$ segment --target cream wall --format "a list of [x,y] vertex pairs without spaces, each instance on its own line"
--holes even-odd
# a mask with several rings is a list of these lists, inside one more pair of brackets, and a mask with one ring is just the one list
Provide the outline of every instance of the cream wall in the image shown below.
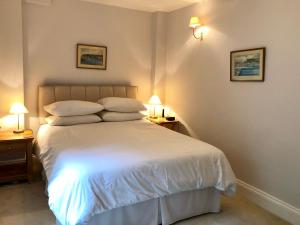
[[[300,96],[299,86],[300,82],[299,61],[300,43],[299,15],[300,2],[292,0],[283,1],[279,0],[254,0],[250,1],[234,0],[202,0],[199,4],[169,13],[167,20],[167,68],[166,101],[178,114],[198,138],[222,149],[228,158],[238,178],[300,209],[300,141],[300,106],[299,102]],[[264,46],[267,48],[266,65],[266,81],[262,83],[230,82],[229,78],[230,70],[230,51]],[[202,43],[192,37],[192,32],[188,27],[189,19],[193,14],[202,17],[210,30]]]
[[23,102],[23,55],[22,40],[23,42],[22,33],[22,4],[21,0],[1,0],[0,3],[0,73],[0,125],[3,129],[7,129],[14,128],[15,124],[15,118],[12,117],[12,120],[7,117],[11,104],[15,102]]
[[[146,101],[150,97],[151,85],[152,43],[152,14],[150,13],[114,7],[100,5],[81,1],[67,0],[54,0],[52,6],[46,7],[30,4],[23,5],[24,45],[25,83],[25,101],[31,113],[30,118],[30,127],[35,128],[37,125],[37,117],[36,107],[37,97],[37,88],[38,84],[57,83],[100,84],[129,84],[139,86],[139,99]],[[104,45],[108,47],[108,62],[107,71],[79,69],[76,68],[76,43],[82,43]]]
[[164,96],[165,98],[165,86],[166,64],[166,23],[167,13],[163,12],[155,12],[157,13],[153,13],[153,28],[152,35],[153,39],[152,48],[152,54],[153,58],[152,63],[152,84],[153,94],[160,96],[161,101],[163,102],[165,101]]

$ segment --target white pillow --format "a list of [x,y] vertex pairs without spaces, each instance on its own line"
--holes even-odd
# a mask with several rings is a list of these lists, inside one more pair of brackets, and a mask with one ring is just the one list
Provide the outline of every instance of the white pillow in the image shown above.
[[105,108],[103,106],[97,103],[85,101],[73,100],[69,100],[67,101],[62,101],[56,102],[46,106],[44,106],[45,111],[46,111],[50,114],[56,116],[76,116],[93,114],[101,111]]
[[83,116],[72,116],[64,117],[54,116],[50,116],[45,119],[48,124],[54,126],[67,126],[81,124],[97,123],[102,121],[102,120],[99,116],[95,115],[85,115]]
[[128,98],[112,97],[106,97],[108,98],[103,98],[97,101],[104,106],[105,110],[109,111],[118,112],[137,112],[146,110],[145,106],[140,101],[133,99]]
[[99,113],[99,114],[103,120],[103,121],[110,122],[130,121],[135,120],[139,120],[146,116],[141,113],[137,112],[133,113],[127,113],[113,112],[103,111]]

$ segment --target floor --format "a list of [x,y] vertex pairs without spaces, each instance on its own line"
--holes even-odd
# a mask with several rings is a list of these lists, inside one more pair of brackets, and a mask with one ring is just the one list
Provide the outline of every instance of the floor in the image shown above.
[[[39,182],[29,184],[19,184],[3,186],[0,186],[0,225],[55,225],[55,220],[51,212],[48,210],[47,199],[44,194],[43,183]],[[176,225],[286,225],[290,224],[282,220],[253,204],[241,196],[238,195],[234,198],[228,198],[224,197],[222,200],[222,212],[218,214],[209,214],[196,217],[176,223]]]

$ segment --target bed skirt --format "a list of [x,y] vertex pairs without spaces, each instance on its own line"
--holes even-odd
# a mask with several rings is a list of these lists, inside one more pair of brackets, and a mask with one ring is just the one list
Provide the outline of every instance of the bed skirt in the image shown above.
[[[217,213],[220,209],[220,192],[214,188],[207,188],[202,190],[189,191],[176,194],[135,204],[124,207],[117,208],[97,215],[93,216],[91,220],[87,225],[160,225],[158,224],[168,225],[180,220],[207,213]],[[61,225],[58,221],[56,225]]]

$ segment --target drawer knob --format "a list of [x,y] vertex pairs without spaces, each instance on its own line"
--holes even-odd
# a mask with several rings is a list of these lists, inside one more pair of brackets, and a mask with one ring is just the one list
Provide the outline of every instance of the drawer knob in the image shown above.
[[14,146],[10,146],[9,145],[8,150],[14,150]]

